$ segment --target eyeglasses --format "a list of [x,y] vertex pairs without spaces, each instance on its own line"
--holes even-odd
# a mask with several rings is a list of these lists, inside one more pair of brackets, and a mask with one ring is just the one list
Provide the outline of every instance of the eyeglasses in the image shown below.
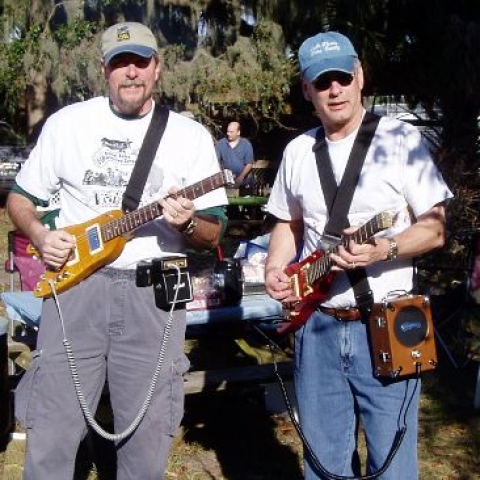
[[335,82],[344,87],[349,86],[352,82],[355,75],[347,73],[338,71],[339,72],[328,72],[321,75],[317,78],[312,83],[315,89],[319,91],[324,91],[330,88],[332,83]]

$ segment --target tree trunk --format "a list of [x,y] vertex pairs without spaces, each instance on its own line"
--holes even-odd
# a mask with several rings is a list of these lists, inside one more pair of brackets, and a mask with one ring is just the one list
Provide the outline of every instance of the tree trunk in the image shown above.
[[28,131],[28,137],[29,141],[35,141],[46,118],[49,113],[48,110],[51,95],[46,76],[43,72],[35,72],[32,83],[27,86],[26,97],[27,123]]
[[[25,99],[27,119],[27,136],[29,141],[35,141],[38,136],[40,128],[44,121],[47,111],[48,85],[46,74],[41,71],[37,71],[30,74],[31,80],[27,85]],[[44,30],[49,29],[48,21],[55,7],[55,1],[31,0],[29,10],[28,8],[27,29],[36,24],[42,25]]]

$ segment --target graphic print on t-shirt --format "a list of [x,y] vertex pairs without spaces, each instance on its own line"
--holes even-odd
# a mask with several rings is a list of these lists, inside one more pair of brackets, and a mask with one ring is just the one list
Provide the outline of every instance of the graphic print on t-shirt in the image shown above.
[[[118,140],[110,139],[103,137],[101,141],[101,145],[92,158],[91,168],[86,170],[82,182],[89,190],[88,203],[97,208],[117,208],[121,205],[123,193],[129,181],[133,167],[138,156],[139,149],[134,146],[131,140]],[[163,172],[158,166],[152,165],[145,187],[142,203],[149,202],[155,198],[163,182]]]

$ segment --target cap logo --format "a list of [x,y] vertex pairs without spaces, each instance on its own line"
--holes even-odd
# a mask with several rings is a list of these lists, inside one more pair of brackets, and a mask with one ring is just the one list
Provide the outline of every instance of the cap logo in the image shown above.
[[128,28],[128,26],[121,26],[123,27],[119,27],[117,31],[117,41],[121,42],[122,41],[126,41],[130,40],[130,32]]
[[324,41],[320,43],[317,43],[310,49],[310,53],[311,57],[316,56],[314,55],[319,55],[325,52],[336,51],[340,51],[341,49],[340,45],[335,41]]

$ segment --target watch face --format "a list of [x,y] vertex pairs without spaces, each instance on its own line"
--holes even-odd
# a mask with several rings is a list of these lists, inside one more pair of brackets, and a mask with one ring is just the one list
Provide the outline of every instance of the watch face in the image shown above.
[[196,224],[194,220],[192,219],[183,232],[184,234],[188,236],[192,234],[193,233],[196,226]]

